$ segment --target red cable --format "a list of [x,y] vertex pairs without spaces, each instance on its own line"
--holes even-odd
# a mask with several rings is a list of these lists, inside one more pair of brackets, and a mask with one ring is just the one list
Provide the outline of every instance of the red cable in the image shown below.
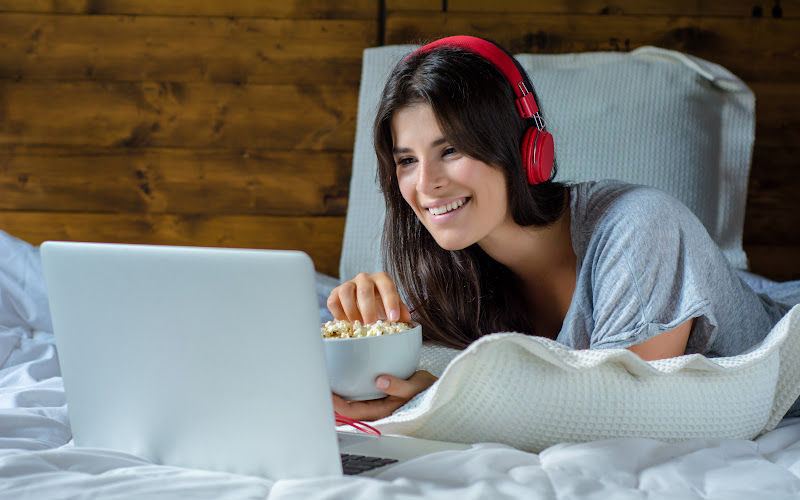
[[335,419],[337,424],[349,425],[362,432],[366,433],[380,436],[381,432],[377,429],[363,422],[335,413]]

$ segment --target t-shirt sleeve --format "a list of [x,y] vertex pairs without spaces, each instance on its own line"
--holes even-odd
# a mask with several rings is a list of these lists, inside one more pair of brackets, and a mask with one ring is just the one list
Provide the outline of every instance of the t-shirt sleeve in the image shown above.
[[632,346],[675,328],[692,318],[703,317],[709,307],[709,299],[703,296],[699,284],[703,279],[702,270],[695,267],[694,253],[704,251],[703,247],[713,243],[702,225],[688,209],[675,199],[655,189],[643,188],[624,193],[599,216],[589,247],[594,253],[591,279],[592,321],[593,326],[590,336],[590,348],[623,348]]

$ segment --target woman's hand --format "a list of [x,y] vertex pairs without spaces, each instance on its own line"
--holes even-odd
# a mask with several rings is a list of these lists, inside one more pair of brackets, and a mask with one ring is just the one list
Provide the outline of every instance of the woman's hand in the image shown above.
[[376,387],[389,396],[381,399],[366,401],[346,401],[337,395],[333,394],[333,404],[335,412],[342,415],[356,420],[367,421],[377,420],[388,416],[410,400],[419,393],[430,387],[438,378],[426,371],[421,370],[414,373],[407,381],[390,375],[382,375],[376,378]]
[[360,273],[354,278],[333,289],[327,301],[327,306],[335,319],[340,320],[359,321],[363,324],[371,324],[380,319],[406,322],[411,321],[409,310],[402,302],[394,283],[386,272],[372,274]]
[[[364,324],[371,324],[380,319],[385,320],[410,322],[411,318],[408,308],[401,300],[397,288],[386,272],[372,274],[360,273],[354,278],[335,288],[331,293],[327,301],[327,306],[335,319],[340,320],[358,321]],[[427,371],[417,371],[407,381],[390,375],[382,375],[376,378],[376,387],[388,396],[384,398],[368,401],[347,401],[333,393],[334,410],[341,415],[358,420],[375,420],[388,416],[415,396],[429,387],[438,379]]]

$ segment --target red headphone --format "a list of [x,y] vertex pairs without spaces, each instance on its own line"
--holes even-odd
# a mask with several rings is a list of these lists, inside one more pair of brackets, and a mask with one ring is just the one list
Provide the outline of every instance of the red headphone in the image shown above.
[[545,126],[534,98],[525,85],[520,71],[512,58],[500,48],[487,40],[470,36],[454,36],[437,40],[420,48],[412,54],[425,53],[440,47],[455,47],[471,52],[484,58],[496,66],[504,75],[512,87],[517,97],[515,102],[521,117],[525,119],[533,118],[536,124],[535,128],[531,127],[525,132],[521,146],[523,166],[530,184],[536,184],[549,180],[552,173],[554,157],[554,142],[551,134],[544,130]]

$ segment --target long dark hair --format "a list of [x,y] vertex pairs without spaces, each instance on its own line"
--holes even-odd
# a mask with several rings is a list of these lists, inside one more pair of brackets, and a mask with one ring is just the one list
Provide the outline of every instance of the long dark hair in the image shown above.
[[[532,332],[531,322],[520,284],[510,270],[490,257],[476,243],[462,250],[450,251],[440,247],[401,195],[396,175],[391,127],[392,116],[399,109],[412,104],[425,103],[431,106],[446,139],[460,152],[501,170],[505,176],[510,210],[513,220],[521,226],[546,226],[558,219],[564,209],[566,189],[564,185],[551,180],[535,185],[528,185],[522,165],[520,145],[525,131],[533,123],[520,117],[514,104],[515,96],[510,83],[494,65],[480,56],[458,48],[442,47],[426,53],[416,53],[399,63],[393,70],[384,88],[374,125],[374,144],[378,160],[378,178],[385,198],[386,212],[382,242],[382,255],[385,267],[414,311],[413,318],[422,324],[425,338],[450,347],[463,348],[482,335],[499,331]],[[534,92],[531,83],[520,66],[527,88]]]

